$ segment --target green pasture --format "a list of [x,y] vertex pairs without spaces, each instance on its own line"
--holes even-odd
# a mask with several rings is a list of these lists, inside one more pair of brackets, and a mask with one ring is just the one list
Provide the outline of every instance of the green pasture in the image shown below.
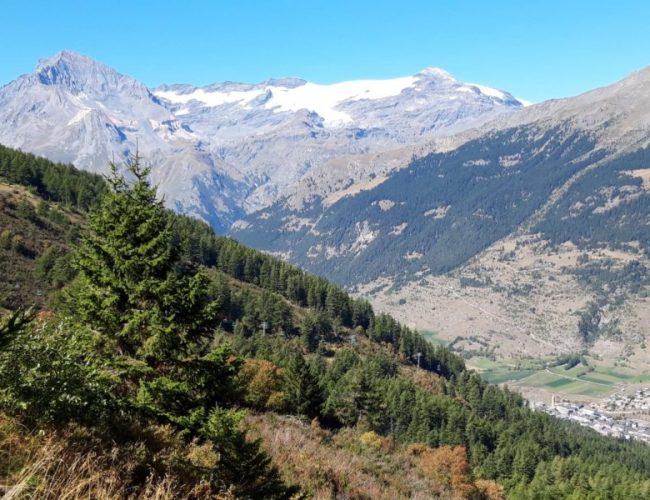
[[478,371],[485,381],[496,384],[508,384],[523,387],[537,388],[564,395],[604,396],[613,392],[622,384],[645,383],[650,383],[650,374],[627,374],[608,367],[593,367],[579,364],[567,370],[565,365],[543,368],[539,361],[527,363],[520,362],[515,369],[513,365],[484,358],[476,357],[467,361],[468,366]]

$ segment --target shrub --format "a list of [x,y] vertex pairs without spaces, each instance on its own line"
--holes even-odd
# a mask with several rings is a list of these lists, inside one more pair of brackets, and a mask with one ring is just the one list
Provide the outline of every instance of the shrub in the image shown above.
[[377,433],[373,431],[369,431],[362,434],[359,438],[360,442],[364,447],[377,450],[382,447],[382,439]]
[[2,248],[6,250],[10,249],[12,245],[13,236],[12,232],[8,229],[4,229],[0,234],[0,248]]
[[6,342],[0,353],[0,378],[2,385],[0,392],[0,406],[9,413],[20,415],[28,422],[43,424],[62,424],[72,421],[94,424],[104,421],[115,408],[115,402],[109,393],[116,383],[92,353],[97,347],[97,337],[91,330],[63,321],[41,321],[19,328]]
[[284,381],[283,370],[278,367],[271,362],[266,360],[248,359],[244,363],[239,373],[239,380],[242,384],[245,392],[244,399],[248,404],[257,409],[267,409],[279,411],[285,407],[285,399],[282,389]]

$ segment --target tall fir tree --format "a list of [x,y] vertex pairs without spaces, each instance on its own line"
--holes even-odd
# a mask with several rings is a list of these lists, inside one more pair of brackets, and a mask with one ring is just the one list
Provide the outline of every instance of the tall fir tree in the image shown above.
[[[67,293],[68,309],[79,322],[97,331],[104,339],[104,353],[111,358],[112,369],[122,381],[118,397],[123,408],[135,419],[173,425],[183,437],[208,441],[217,455],[225,458],[213,468],[200,473],[214,485],[231,484],[236,495],[251,498],[287,498],[293,490],[285,488],[258,442],[247,442],[245,431],[240,430],[241,412],[228,407],[237,402],[236,379],[239,363],[227,346],[213,347],[210,341],[219,322],[220,302],[212,297],[218,295],[218,285],[212,287],[206,273],[181,257],[183,253],[174,241],[170,215],[164,208],[148,178],[150,171],[136,155],[126,166],[131,182],[112,164],[108,195],[90,216],[88,228],[74,259],[80,274]],[[235,474],[238,469],[246,469],[247,474]],[[225,434],[216,431],[225,428],[230,429]]]
[[150,168],[142,166],[139,156],[135,156],[126,166],[128,175],[134,179],[131,184],[113,163],[108,179],[110,190],[98,208],[91,213],[88,228],[76,255],[75,262],[80,273],[79,278],[68,294],[72,308],[82,321],[107,335],[121,353],[153,358],[168,359],[186,354],[203,338],[210,334],[215,322],[219,304],[210,300],[206,275],[181,259],[178,246],[172,245],[172,230],[170,218],[156,194],[156,188],[149,183]]
[[297,414],[315,418],[319,413],[322,402],[322,396],[320,388],[316,379],[302,355],[298,353],[294,353],[289,362],[286,373],[285,382],[285,392],[289,407],[293,409]]

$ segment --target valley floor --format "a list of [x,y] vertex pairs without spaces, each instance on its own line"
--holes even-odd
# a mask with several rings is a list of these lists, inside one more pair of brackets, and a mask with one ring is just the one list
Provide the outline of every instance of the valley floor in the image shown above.
[[[633,391],[650,382],[650,352],[646,347],[646,337],[650,329],[650,301],[646,289],[634,294],[625,292],[626,283],[602,286],[597,280],[605,265],[613,274],[634,260],[649,265],[640,253],[604,249],[585,251],[568,244],[552,249],[536,235],[518,235],[499,241],[461,268],[442,276],[427,275],[400,287],[385,279],[360,287],[356,293],[370,298],[376,307],[421,330],[434,342],[446,344],[464,357],[469,366],[480,372],[486,380],[516,388],[528,399],[550,404],[552,395],[557,394],[573,401],[595,403],[621,391]],[[616,328],[616,335],[602,335],[587,345],[579,338],[578,327],[581,313],[594,301],[607,302],[603,310],[602,324]],[[556,365],[557,358],[581,352],[587,364],[568,370]],[[597,269],[587,286],[580,274],[585,269]]]

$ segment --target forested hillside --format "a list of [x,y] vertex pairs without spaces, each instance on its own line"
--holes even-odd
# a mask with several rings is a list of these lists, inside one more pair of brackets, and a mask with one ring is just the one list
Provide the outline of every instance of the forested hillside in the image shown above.
[[598,248],[606,246],[614,248],[628,248],[632,244],[645,255],[650,255],[650,234],[647,229],[650,206],[650,148],[643,148],[612,160],[581,177],[566,196],[554,203],[548,215],[541,220],[535,229],[543,233],[545,237],[555,244],[571,241],[580,248]]
[[90,206],[95,205],[106,190],[102,177],[77,170],[70,166],[53,163],[48,160],[0,146],[0,274],[3,278],[0,282],[0,307],[14,308],[20,304],[42,303],[49,290],[59,287],[69,280],[73,272],[67,258],[72,244],[78,239],[86,212]]
[[572,131],[567,125],[544,130],[531,126],[499,131],[468,142],[451,152],[435,153],[413,160],[406,168],[395,173],[376,187],[341,199],[329,206],[321,206],[318,199],[309,209],[293,211],[281,206],[251,215],[233,234],[244,242],[255,247],[285,254],[297,263],[315,272],[325,274],[341,284],[350,285],[369,282],[381,277],[393,277],[396,282],[410,281],[417,272],[440,274],[456,268],[496,241],[512,233],[547,201],[552,192],[579,171],[600,160],[605,154],[589,134]]
[[[165,211],[148,182],[148,170],[135,159],[123,172],[116,167],[107,183],[100,178],[69,184],[68,198],[57,198],[47,183],[40,188],[28,178],[14,179],[10,192],[32,206],[50,198],[49,212],[18,210],[13,201],[2,205],[1,231],[17,229],[36,239],[51,232],[49,245],[27,241],[31,254],[11,245],[3,250],[3,261],[16,253],[8,278],[19,284],[38,283],[38,292],[13,293],[0,327],[0,483],[15,497],[102,497],[343,498],[566,498],[642,498],[650,495],[650,449],[645,445],[603,438],[593,432],[529,410],[517,394],[486,383],[446,348],[429,344],[422,336],[326,281],[226,238],[216,237],[206,224]],[[63,167],[4,149],[21,164],[39,163],[38,180]],[[92,193],[85,206],[78,203],[77,185]],[[60,211],[67,223],[52,223],[46,213]],[[68,223],[79,231],[68,235],[61,229]],[[43,265],[44,256],[54,247],[59,248]]]

